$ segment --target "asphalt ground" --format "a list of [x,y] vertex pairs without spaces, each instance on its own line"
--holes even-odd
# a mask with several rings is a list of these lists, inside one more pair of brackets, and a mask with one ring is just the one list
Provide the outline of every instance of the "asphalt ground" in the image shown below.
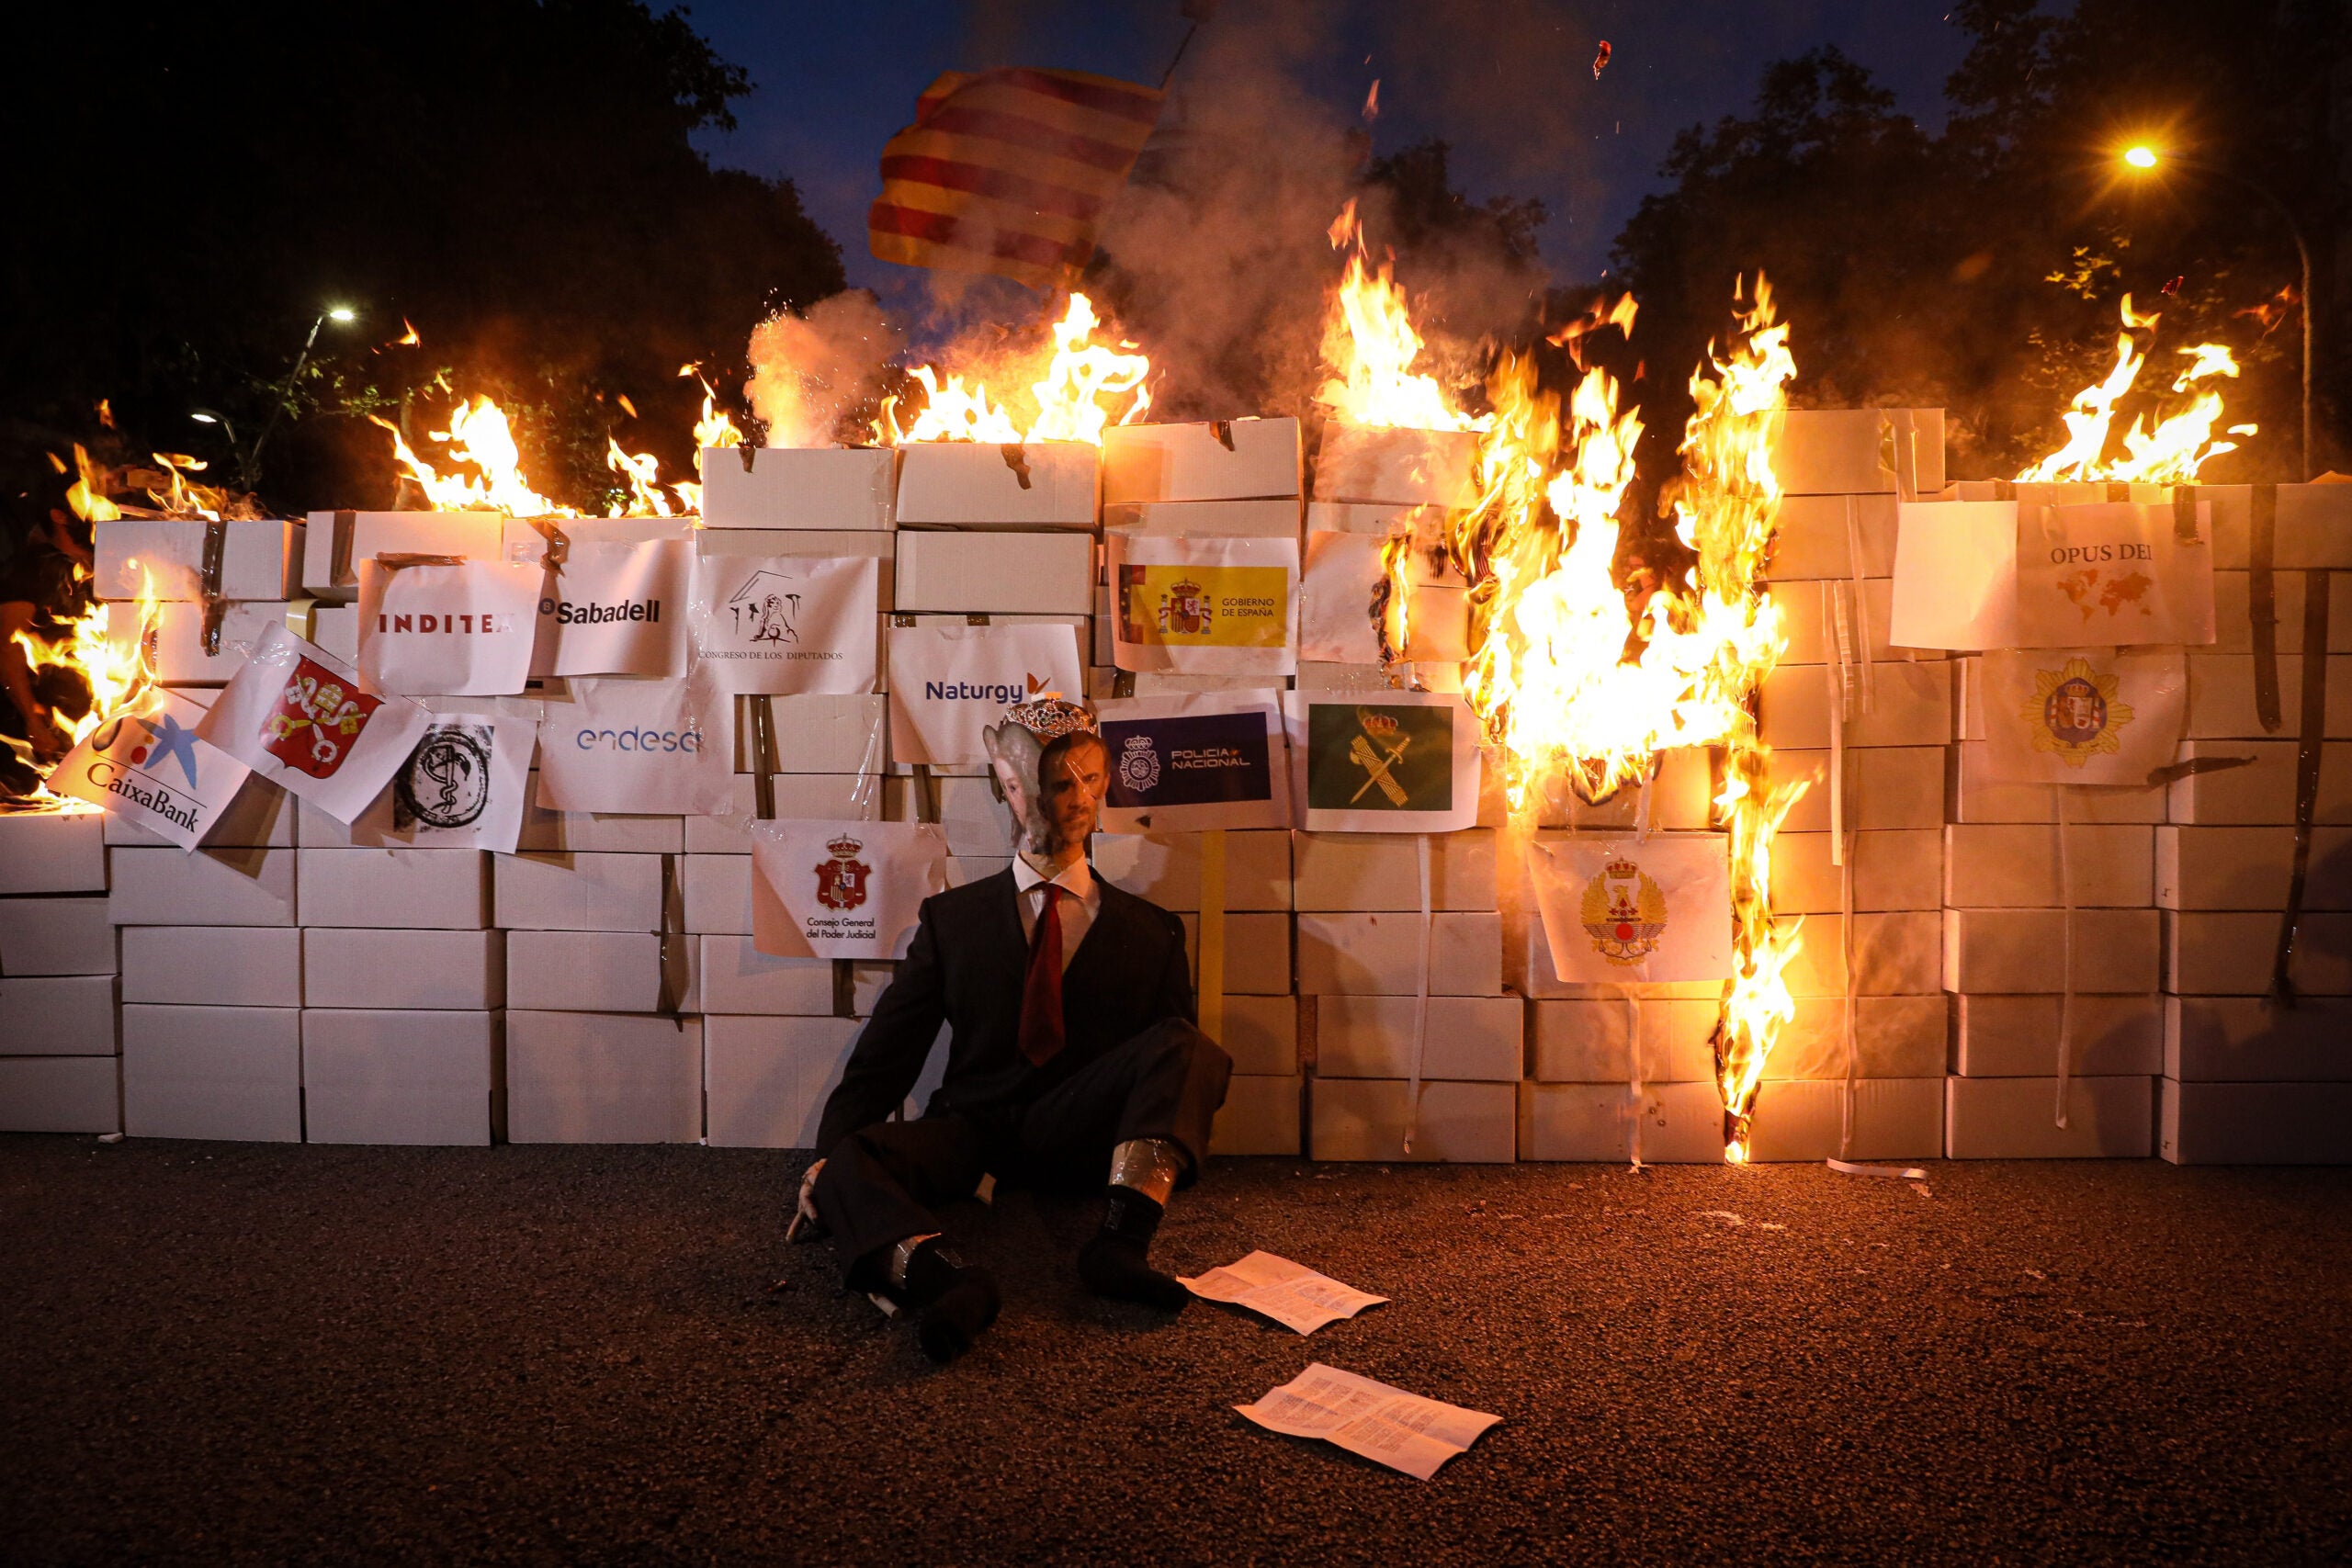
[[[0,1138],[0,1554],[11,1562],[1149,1563],[2343,1563],[2352,1550],[2352,1171],[2178,1169],[2159,1164],[1939,1165],[1925,1184],[1841,1176],[1822,1168],[1388,1168],[1225,1160],[1176,1202],[1154,1256],[1188,1272],[1262,1247],[1394,1300],[1309,1337],[1201,1302],[1170,1318],[1084,1296],[1069,1260],[1094,1222],[1089,1204],[1015,1193],[953,1214],[960,1245],[1002,1280],[1006,1314],[970,1357],[939,1371],[865,1300],[838,1292],[824,1248],[781,1245],[785,1201],[806,1156],[679,1148],[366,1149]],[[1428,1483],[1246,1423],[1233,1409],[1319,1360],[1505,1417]]]

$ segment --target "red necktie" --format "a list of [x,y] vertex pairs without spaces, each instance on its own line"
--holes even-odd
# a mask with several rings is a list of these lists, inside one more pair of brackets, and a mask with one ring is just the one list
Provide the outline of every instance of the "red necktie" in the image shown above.
[[1062,1000],[1062,940],[1057,901],[1069,891],[1051,883],[1043,885],[1045,899],[1035,929],[1023,989],[1017,1043],[1023,1054],[1034,1066],[1045,1066],[1066,1043]]

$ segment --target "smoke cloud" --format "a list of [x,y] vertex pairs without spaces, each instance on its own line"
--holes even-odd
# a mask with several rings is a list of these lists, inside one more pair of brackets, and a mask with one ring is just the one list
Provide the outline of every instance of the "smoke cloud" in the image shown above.
[[899,345],[899,335],[871,294],[854,289],[820,300],[802,314],[785,311],[754,328],[747,352],[752,373],[745,392],[753,415],[765,425],[765,445],[780,447],[812,447],[834,445],[844,419],[880,394],[888,362]]

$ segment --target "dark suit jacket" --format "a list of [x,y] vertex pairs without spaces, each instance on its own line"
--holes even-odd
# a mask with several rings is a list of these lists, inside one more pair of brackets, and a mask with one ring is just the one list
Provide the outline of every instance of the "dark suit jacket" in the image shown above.
[[842,1080],[825,1105],[816,1145],[820,1152],[897,1111],[917,1081],[944,1020],[952,1030],[944,1080],[925,1112],[987,1116],[1014,1109],[1164,1018],[1196,1016],[1183,929],[1176,916],[1096,876],[1102,907],[1065,970],[1063,984],[1066,1046],[1043,1067],[1033,1066],[1018,1049],[1018,1029],[1027,956],[1012,870],[924,900],[910,950],[856,1043]]

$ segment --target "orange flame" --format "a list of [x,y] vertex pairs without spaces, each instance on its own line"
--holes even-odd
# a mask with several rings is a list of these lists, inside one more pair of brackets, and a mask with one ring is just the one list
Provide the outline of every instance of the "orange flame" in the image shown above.
[[[2135,313],[2128,294],[2122,298],[2115,363],[2106,378],[2077,394],[2064,419],[2069,435],[2060,448],[2018,475],[2018,481],[2139,481],[2161,484],[2192,483],[2205,462],[2238,448],[2236,442],[2216,440],[2213,434],[2223,414],[2223,400],[2213,380],[2238,377],[2241,370],[2228,348],[2210,343],[2177,351],[2190,361],[2170,385],[2172,394],[2193,394],[2188,404],[2151,424],[2148,412],[2139,414],[2122,436],[2123,455],[2107,457],[2120,402],[2132,391],[2146,362],[2147,351],[2133,335],[2144,330],[2153,347],[2159,315]],[[2255,425],[2232,426],[2228,434],[2253,434]]]
[[[51,640],[22,630],[12,636],[34,675],[46,669],[65,669],[79,675],[91,692],[90,707],[80,718],[63,726],[70,750],[111,716],[143,701],[157,685],[153,656],[160,600],[152,573],[141,567],[141,589],[135,604],[99,602],[86,616],[59,619],[61,636]],[[83,800],[52,794],[45,783],[64,753],[46,759],[26,742],[0,738],[42,781],[29,797],[10,802],[10,809],[74,814],[98,809]],[[135,612],[136,636],[114,636],[109,629],[120,612]],[[89,577],[76,567],[76,580],[86,582]]]
[[702,412],[694,430],[697,479],[676,481],[670,486],[686,513],[698,514],[702,512],[701,453],[708,449],[737,447],[744,444],[744,435],[727,412],[717,405],[715,389],[701,376],[699,367],[691,363],[680,367],[680,378],[694,377],[700,382],[703,391]]
[[397,426],[371,412],[368,419],[391,434],[394,457],[424,493],[429,511],[497,511],[514,516],[579,516],[577,512],[535,492],[521,470],[519,448],[503,411],[490,398],[479,395],[458,403],[450,412],[447,430],[430,433],[433,440],[446,444],[447,461],[472,466],[479,474],[442,474],[412,449]]
[[1050,328],[1053,347],[1035,375],[1026,388],[1034,414],[1024,429],[1007,404],[993,400],[985,379],[920,366],[910,373],[925,390],[924,404],[913,423],[902,429],[898,423],[895,398],[886,399],[874,428],[877,444],[902,445],[933,441],[970,441],[1010,445],[1050,441],[1083,442],[1100,446],[1112,422],[1108,400],[1129,399],[1115,423],[1132,423],[1148,411],[1151,399],[1144,384],[1150,368],[1149,358],[1125,341],[1114,348],[1091,341],[1101,321],[1087,295],[1072,293],[1064,316]]
[[1492,419],[1464,415],[1434,378],[1413,370],[1426,345],[1412,322],[1403,290],[1395,283],[1391,263],[1371,271],[1354,201],[1349,201],[1329,231],[1333,248],[1350,251],[1323,336],[1321,355],[1333,373],[1320,385],[1315,398],[1337,418],[1351,424],[1447,431],[1486,430]]

